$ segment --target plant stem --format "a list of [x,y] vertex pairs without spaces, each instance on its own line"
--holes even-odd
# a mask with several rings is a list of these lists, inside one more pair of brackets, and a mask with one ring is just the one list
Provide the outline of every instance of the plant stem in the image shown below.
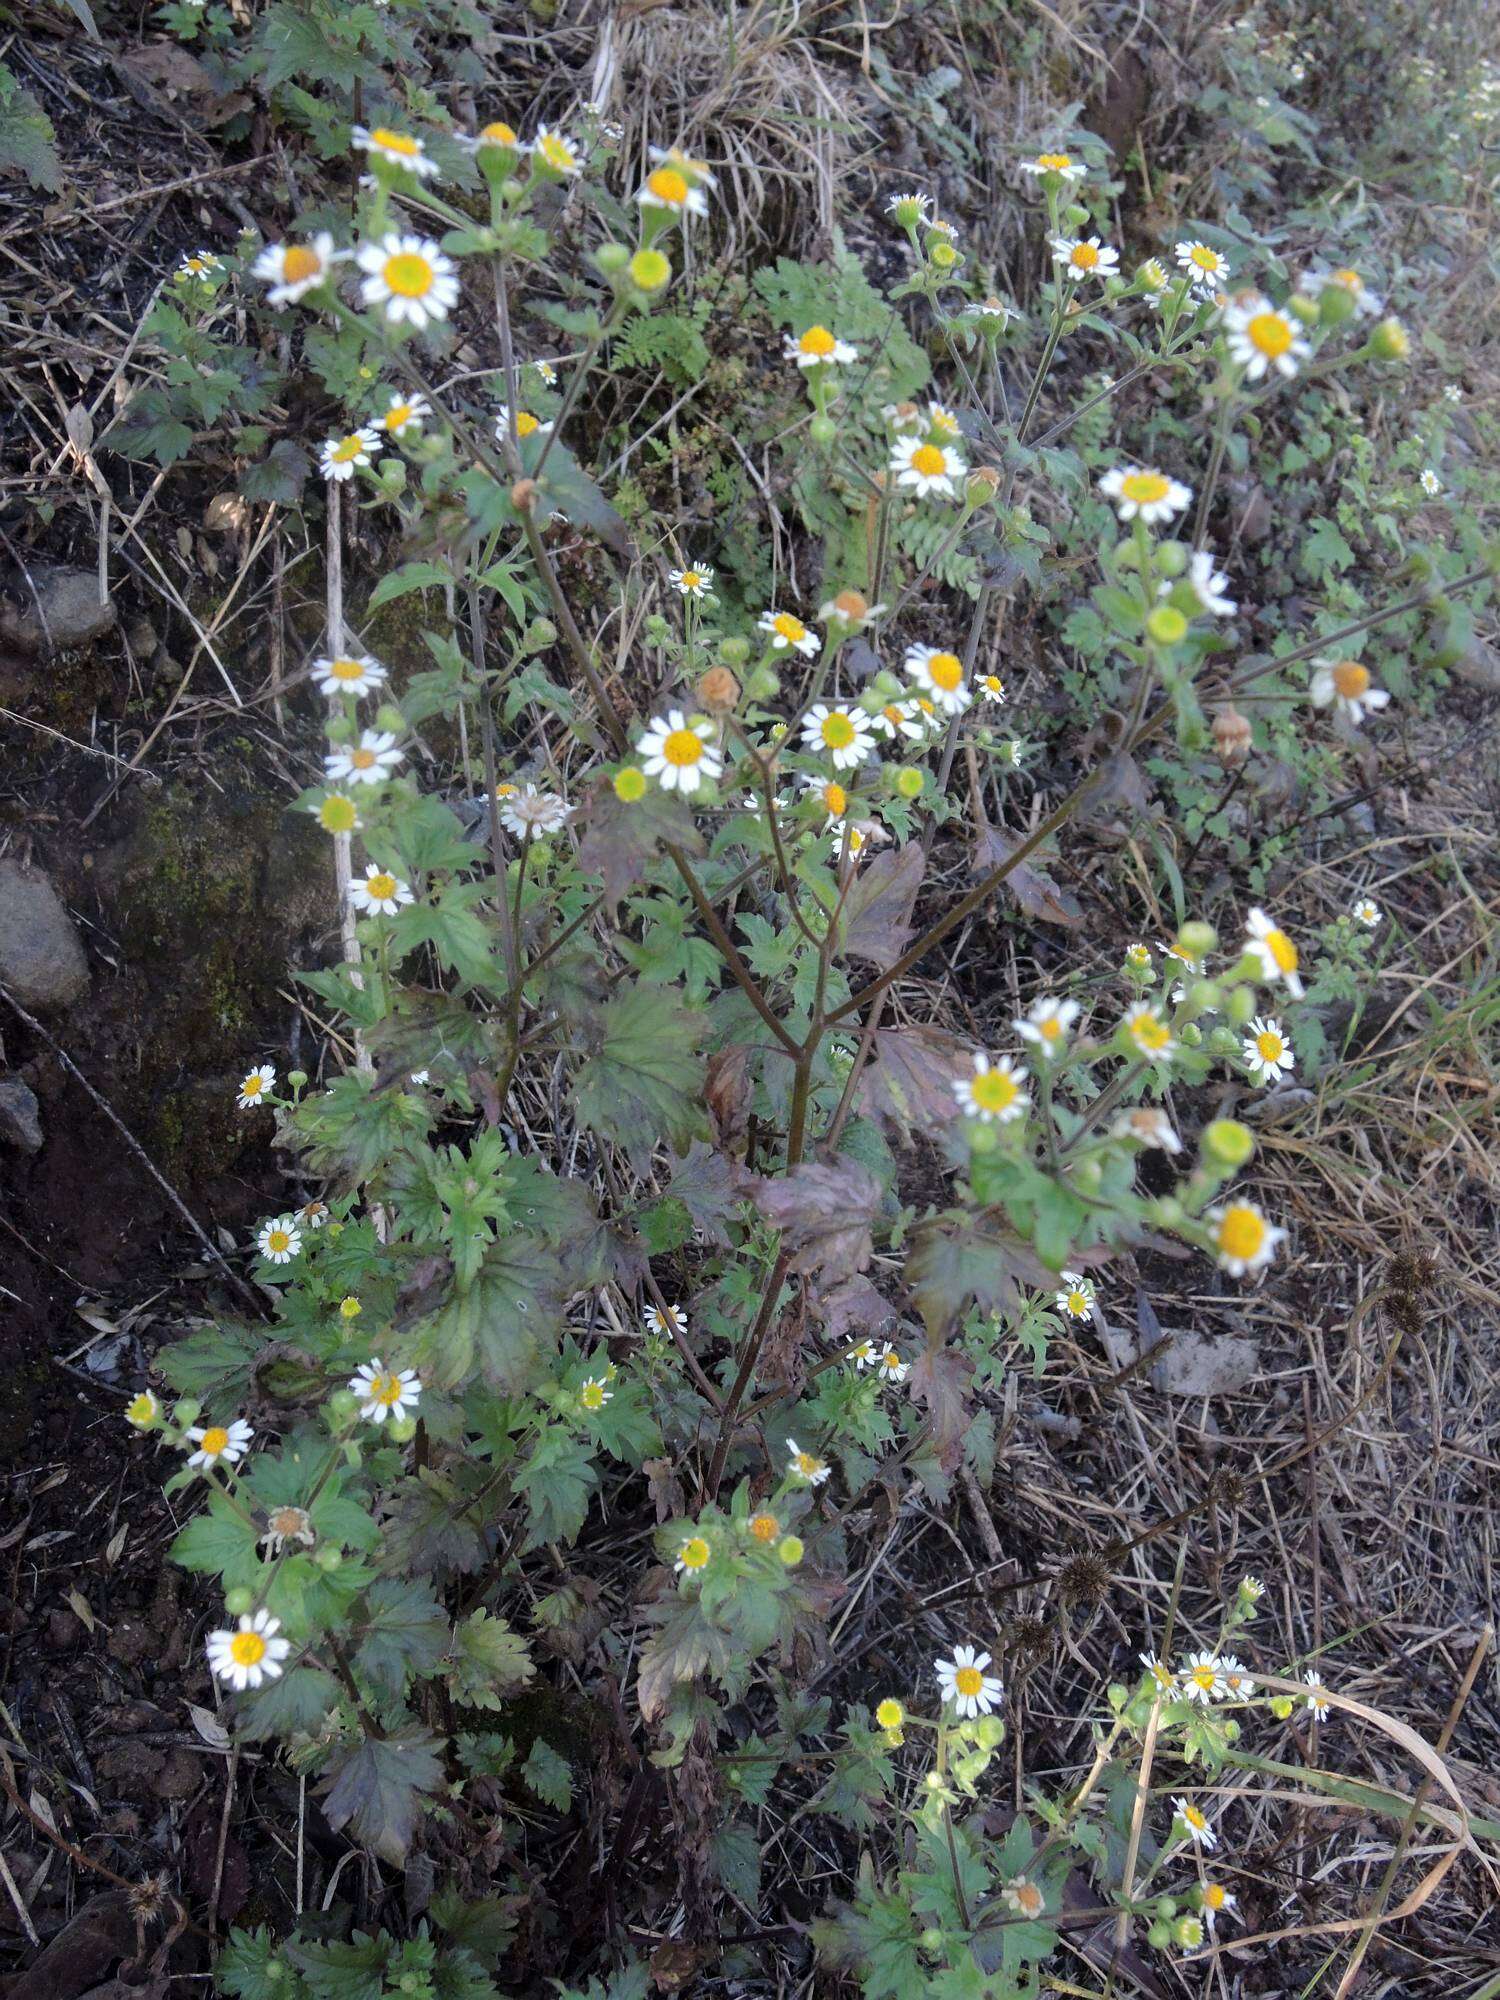
[[717,1494],[740,1406],[751,1381],[762,1344],[790,1264],[791,1252],[783,1248],[777,1252],[757,1316],[747,1339],[739,1367],[723,1411],[712,1457],[702,1488],[702,1505],[712,1504]]

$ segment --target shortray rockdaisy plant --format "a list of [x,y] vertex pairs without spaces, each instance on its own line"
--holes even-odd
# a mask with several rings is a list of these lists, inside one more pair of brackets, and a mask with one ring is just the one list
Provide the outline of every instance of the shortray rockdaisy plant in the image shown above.
[[1223,1698],[1227,1691],[1218,1657],[1211,1652],[1199,1651],[1190,1655],[1186,1665],[1178,1671],[1178,1679],[1182,1691],[1190,1702],[1207,1705]]
[[275,1084],[277,1073],[271,1064],[263,1064],[252,1070],[241,1080],[236,1100],[239,1109],[253,1108],[263,1103]]
[[1243,1199],[1210,1208],[1207,1216],[1220,1266],[1230,1275],[1239,1277],[1259,1274],[1270,1263],[1278,1246],[1286,1237],[1286,1230],[1272,1224],[1256,1205]]
[[1098,237],[1071,239],[1055,238],[1052,245],[1053,258],[1068,279],[1079,282],[1089,279],[1105,279],[1118,273],[1119,255],[1116,249],[1102,243]]
[[234,1466],[244,1455],[253,1440],[253,1430],[246,1420],[236,1418],[227,1425],[194,1426],[185,1432],[186,1440],[196,1446],[186,1460],[189,1468],[206,1471],[220,1464]]
[[508,795],[498,806],[499,817],[506,830],[519,839],[541,838],[559,831],[566,823],[569,807],[559,795],[529,785]]
[[673,588],[684,598],[701,598],[711,595],[715,576],[714,568],[702,564],[669,571],[669,580]]
[[806,370],[827,366],[849,366],[858,359],[857,349],[849,343],[836,337],[828,328],[820,324],[815,324],[799,335],[786,334],[784,345],[786,358],[794,361],[799,368]]
[[705,782],[717,779],[722,773],[722,760],[713,743],[714,725],[705,717],[695,717],[690,721],[680,709],[672,709],[663,717],[653,719],[636,747],[645,774],[656,778],[662,789],[691,795]]
[[1021,162],[1019,171],[1036,178],[1051,177],[1063,182],[1077,182],[1083,178],[1086,170],[1084,162],[1074,158],[1065,152],[1046,152]]
[[412,904],[414,897],[411,888],[389,871],[370,864],[362,879],[351,882],[348,895],[354,907],[368,915],[395,916],[401,907]]
[[428,155],[422,138],[389,127],[379,126],[371,128],[356,124],[352,133],[352,145],[369,156],[372,165],[392,167],[412,173],[419,179],[435,179],[439,171],[437,162]]
[[354,478],[357,470],[370,466],[380,447],[380,434],[373,426],[363,426],[338,438],[329,438],[321,445],[319,453],[320,470],[325,480],[342,484]]
[[794,650],[806,657],[814,657],[819,649],[818,636],[793,614],[768,608],[757,621],[757,630],[765,635],[770,648],[774,652]]
[[1066,1052],[1070,1032],[1081,1011],[1078,1002],[1044,997],[1035,1001],[1025,1017],[1013,1021],[1012,1026],[1019,1035],[1034,1046],[1045,1057],[1054,1059]]
[[1210,1851],[1218,1845],[1217,1836],[1204,1813],[1194,1803],[1182,1796],[1175,1796],[1172,1802],[1175,1816],[1174,1831],[1188,1844]]
[[269,285],[265,301],[277,311],[301,299],[331,276],[334,265],[350,253],[335,251],[333,236],[327,232],[320,232],[303,242],[267,244],[259,253],[252,268],[253,275]]
[[1366,717],[1386,707],[1391,699],[1389,692],[1374,685],[1370,671],[1360,662],[1351,658],[1327,659],[1315,660],[1308,694],[1314,706],[1320,708],[1332,707],[1338,715],[1357,727]]
[[1258,906],[1248,913],[1246,950],[1259,964],[1261,975],[1267,982],[1283,984],[1292,998],[1302,999],[1304,990],[1299,971],[1299,954],[1296,943]]
[[949,445],[928,441],[919,435],[897,438],[893,447],[889,464],[899,486],[912,491],[919,499],[935,496],[951,499],[958,498],[958,482],[966,476],[967,466],[961,455]]
[[1300,364],[1311,352],[1310,346],[1290,316],[1260,296],[1232,301],[1224,315],[1229,356],[1242,367],[1248,381],[1260,381],[1272,369],[1288,380],[1296,375]]
[[802,748],[818,755],[828,757],[836,769],[843,770],[855,768],[866,760],[871,750],[871,719],[861,710],[817,703],[809,709],[802,726]]
[[390,325],[409,325],[419,332],[429,324],[446,320],[459,300],[459,283],[456,265],[430,238],[392,233],[377,242],[360,245],[355,258],[364,275],[359,289],[364,306],[377,308]]
[[1251,1078],[1258,1083],[1270,1085],[1278,1082],[1295,1067],[1295,1054],[1278,1020],[1268,1017],[1255,1017],[1250,1021],[1242,1046],[1242,1054]]
[[1088,1277],[1077,1272],[1064,1270],[1060,1275],[1060,1286],[1055,1295],[1054,1305],[1066,1318],[1085,1323],[1092,1320],[1096,1304],[1096,1288]]
[[348,1388],[359,1400],[361,1417],[379,1426],[388,1418],[400,1422],[416,1404],[421,1396],[421,1382],[414,1371],[387,1369],[378,1356],[360,1366],[349,1380]]
[[356,743],[338,746],[325,758],[325,770],[329,779],[339,783],[358,784],[377,784],[389,777],[403,756],[393,733],[365,730]]
[[1178,242],[1175,247],[1175,255],[1178,266],[1188,277],[1196,291],[1211,294],[1222,287],[1230,274],[1230,265],[1228,259],[1208,245],[1200,241],[1189,239]]
[[1102,493],[1114,502],[1119,519],[1128,522],[1138,518],[1148,526],[1168,522],[1186,509],[1192,498],[1191,488],[1159,471],[1147,467],[1119,466],[1106,471],[1099,481]]
[[237,1692],[252,1690],[282,1674],[284,1662],[290,1650],[290,1642],[281,1635],[280,1621],[264,1608],[242,1615],[234,1628],[213,1631],[206,1640],[206,1652],[211,1672]]
[[991,1665],[991,1655],[969,1644],[955,1647],[951,1658],[941,1658],[935,1662],[935,1671],[944,1702],[952,1705],[960,1719],[971,1719],[992,1713],[1003,1699],[1004,1690],[1001,1678],[984,1672]]
[[993,1060],[984,1051],[975,1051],[973,1058],[973,1075],[956,1078],[952,1084],[953,1094],[963,1114],[985,1123],[1009,1123],[1024,1116],[1030,1106],[1024,1075],[1011,1058],[1003,1057]]
[[951,651],[914,644],[907,649],[904,661],[904,670],[910,680],[926,694],[940,710],[949,715],[959,714],[970,705],[972,694],[966,684],[962,659]]
[[257,1234],[256,1241],[262,1255],[271,1263],[281,1265],[289,1264],[301,1251],[303,1239],[302,1232],[294,1214],[283,1214],[264,1223]]
[[813,1486],[824,1484],[831,1475],[831,1468],[822,1458],[799,1447],[795,1440],[789,1437],[786,1441],[789,1475],[797,1482]]
[[311,668],[320,691],[329,696],[351,695],[361,696],[373,691],[386,680],[386,669],[369,655],[338,655],[314,659]]
[[424,420],[432,415],[431,407],[426,397],[420,394],[392,391],[386,408],[376,419],[377,426],[390,436],[404,438],[420,434]]

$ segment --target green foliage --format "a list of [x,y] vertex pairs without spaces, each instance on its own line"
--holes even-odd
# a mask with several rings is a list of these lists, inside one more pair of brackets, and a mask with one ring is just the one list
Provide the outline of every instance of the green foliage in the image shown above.
[[53,193],[61,186],[63,167],[54,143],[54,128],[34,95],[25,89],[9,67],[0,61],[0,173],[19,172],[33,188]]

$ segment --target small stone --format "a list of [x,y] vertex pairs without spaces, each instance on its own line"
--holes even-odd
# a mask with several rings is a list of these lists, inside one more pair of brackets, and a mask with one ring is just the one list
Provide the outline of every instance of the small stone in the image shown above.
[[0,981],[23,1007],[38,1012],[64,1008],[79,998],[88,987],[88,962],[72,920],[45,873],[5,860],[0,863]]
[[26,1153],[37,1153],[43,1145],[38,1099],[27,1084],[17,1076],[0,1077],[0,1143],[9,1144]]
[[4,595],[0,595],[0,641],[26,655],[44,657],[83,646],[112,628],[117,617],[112,599],[100,600],[98,574],[93,569],[31,567],[28,576],[10,572],[4,579]]

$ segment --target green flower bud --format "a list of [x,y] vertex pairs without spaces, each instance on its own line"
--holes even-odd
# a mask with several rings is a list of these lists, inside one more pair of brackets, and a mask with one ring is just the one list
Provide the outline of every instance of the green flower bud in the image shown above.
[[1213,1028],[1206,1038],[1206,1046],[1212,1055],[1223,1058],[1232,1058],[1240,1051],[1240,1038],[1232,1028],[1221,1025]]
[[1097,1193],[1102,1183],[1102,1165],[1098,1159],[1090,1157],[1080,1161],[1073,1171],[1072,1180],[1081,1193],[1091,1196]]
[[998,1150],[1001,1142],[998,1134],[991,1125],[976,1123],[971,1126],[968,1136],[971,1152],[976,1155],[989,1155]]
[[1170,1921],[1178,1914],[1178,1900],[1171,1894],[1164,1894],[1157,1901],[1157,1914]]
[[944,1951],[944,1934],[939,1928],[930,1926],[921,1933],[918,1941],[919,1947],[923,1952],[934,1955]]
[[982,1715],[971,1724],[971,1732],[975,1740],[983,1750],[992,1751],[998,1748],[1004,1740],[1006,1732],[1003,1720],[997,1715]]
[[719,656],[723,663],[732,668],[739,668],[747,662],[751,653],[750,641],[743,636],[733,635],[724,638],[720,643]]
[[325,734],[329,741],[336,744],[348,743],[354,739],[357,731],[357,725],[343,714],[333,714],[325,724]]
[[1241,1026],[1246,1025],[1256,1012],[1257,1002],[1253,989],[1246,985],[1238,985],[1232,989],[1228,995],[1224,1010],[1231,1022]]
[[609,242],[602,245],[593,253],[596,266],[607,276],[614,276],[623,271],[630,260],[631,253],[627,245],[615,242]]
[[1089,210],[1081,204],[1071,203],[1063,212],[1063,219],[1073,230],[1082,230],[1090,219]]
[[398,735],[404,731],[405,721],[400,709],[391,703],[383,703],[378,707],[374,720],[374,727],[380,731]]
[[554,644],[558,637],[558,629],[553,621],[544,617],[539,617],[532,620],[526,631],[525,643],[531,650],[539,650]]
[[313,1554],[312,1559],[317,1567],[326,1573],[332,1573],[340,1567],[344,1558],[341,1549],[326,1543],[319,1546]]
[[777,1553],[782,1564],[788,1568],[796,1567],[803,1559],[805,1552],[804,1542],[796,1535],[789,1535],[782,1538],[778,1545]]
[[[416,1434],[418,1420],[410,1415],[390,1419],[386,1425],[386,1434],[391,1441],[398,1444],[404,1444],[410,1442]],[[537,851],[534,846],[533,855]]]
[[1202,1030],[1196,1022],[1188,1020],[1178,1031],[1179,1037],[1184,1047],[1195,1048],[1201,1046],[1203,1037]]
[[1270,1704],[1272,1714],[1278,1721],[1285,1721],[1289,1719],[1293,1711],[1293,1703],[1291,1698],[1285,1695],[1278,1694],[1273,1697]]
[[1391,316],[1379,322],[1370,336],[1370,346],[1377,358],[1394,361],[1406,361],[1410,354],[1410,338],[1404,326],[1398,318]]
[[1211,1164],[1233,1172],[1248,1163],[1255,1151],[1254,1136],[1248,1127],[1235,1120],[1221,1119],[1211,1122],[1203,1131],[1200,1143],[1203,1155]]
[[1107,1700],[1112,1710],[1118,1714],[1124,1709],[1130,1697],[1130,1691],[1123,1683],[1111,1683],[1107,1691]]
[[255,1601],[254,1594],[249,1588],[241,1586],[225,1592],[225,1609],[228,1615],[235,1618],[248,1614],[253,1610]]
[[1288,309],[1303,325],[1311,327],[1318,323],[1321,315],[1320,305],[1316,299],[1300,292],[1293,294],[1287,303]]
[[673,274],[670,261],[664,254],[654,249],[642,248],[632,256],[628,266],[630,278],[640,292],[649,295],[661,292],[670,282]]
[[1156,1949],[1165,1949],[1170,1945],[1172,1936],[1169,1924],[1157,1919],[1148,1926],[1147,1942]]
[[1190,560],[1190,549],[1179,540],[1169,539],[1158,544],[1156,550],[1156,566],[1161,575],[1168,578],[1176,578],[1185,574]]
[[1157,1199],[1151,1206],[1153,1217],[1156,1223],[1164,1229],[1179,1230],[1185,1221],[1185,1211],[1180,1200],[1174,1196],[1164,1196]]
[[1197,980],[1191,985],[1188,995],[1189,1004],[1198,1015],[1217,1011],[1222,1001],[1221,989],[1216,982],[1209,980]]
[[1201,962],[1216,948],[1218,941],[1217,933],[1211,925],[1198,921],[1191,921],[1180,927],[1175,941],[1178,949],[1190,959]]
[[173,1423],[184,1429],[195,1424],[202,1412],[202,1404],[197,1398],[183,1398],[173,1408]]
[[821,449],[825,449],[833,445],[838,439],[839,427],[836,421],[825,413],[820,413],[813,417],[809,425],[809,436],[812,443]]
[[1321,323],[1328,327],[1336,327],[1348,321],[1356,310],[1354,297],[1345,285],[1335,281],[1324,285],[1318,300],[1318,316]]
[[1195,1949],[1202,1945],[1204,1938],[1204,1925],[1199,1917],[1189,1912],[1178,1917],[1173,1927],[1173,1936],[1177,1945],[1184,1949]]
[[644,773],[637,766],[625,766],[618,771],[613,780],[613,789],[617,797],[624,803],[635,803],[645,796],[649,784]]
[[307,1072],[299,1069],[288,1072],[287,1083],[294,1090],[301,1090],[305,1088],[309,1080]]
[[768,702],[777,698],[780,692],[781,683],[779,674],[768,663],[757,667],[749,675],[746,686],[747,698],[758,703]]
[[894,786],[899,795],[909,800],[914,800],[920,796],[925,786],[925,772],[918,767],[904,766],[895,771]]
[[360,1400],[349,1389],[340,1389],[330,1395],[326,1407],[329,1421],[335,1429],[345,1428],[357,1418],[360,1408]]
[[1176,607],[1168,602],[1159,604],[1147,615],[1146,626],[1149,636],[1159,644],[1169,646],[1176,645],[1185,637],[1188,630],[1188,621]]
[[928,257],[935,269],[942,271],[952,270],[961,260],[961,253],[945,238],[940,237],[931,243],[928,249]]

